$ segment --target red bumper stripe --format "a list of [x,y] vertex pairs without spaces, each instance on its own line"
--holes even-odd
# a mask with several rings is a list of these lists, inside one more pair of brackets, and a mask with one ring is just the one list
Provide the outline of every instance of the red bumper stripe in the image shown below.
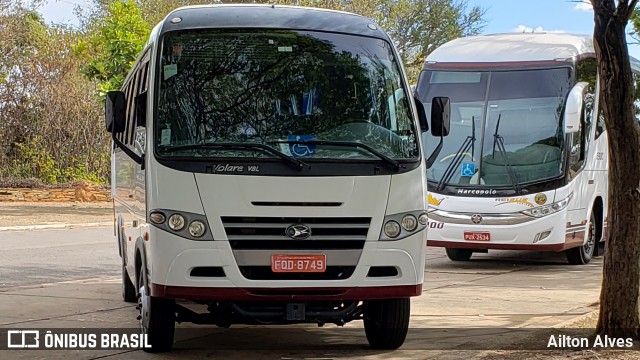
[[402,298],[418,296],[422,293],[422,284],[417,285],[397,286],[341,288],[230,288],[170,286],[155,284],[151,284],[151,295],[155,297],[183,299],[189,300],[242,301],[281,300],[360,300],[394,298]]
[[547,245],[525,244],[500,244],[487,242],[485,243],[463,242],[454,242],[431,240],[427,240],[427,246],[469,249],[484,249],[507,250],[524,250],[557,252],[565,250],[568,248],[566,243],[551,244]]

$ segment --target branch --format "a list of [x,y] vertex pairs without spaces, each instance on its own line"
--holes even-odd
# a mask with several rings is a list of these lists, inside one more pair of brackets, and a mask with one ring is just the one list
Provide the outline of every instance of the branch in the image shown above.
[[621,17],[626,20],[628,21],[630,18],[638,2],[638,0],[623,1],[619,0],[618,6],[617,10]]

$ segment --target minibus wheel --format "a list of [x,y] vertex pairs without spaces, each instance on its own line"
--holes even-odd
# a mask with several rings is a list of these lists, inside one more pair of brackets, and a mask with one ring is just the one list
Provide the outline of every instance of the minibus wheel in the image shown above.
[[594,254],[595,247],[598,246],[596,236],[596,218],[592,212],[587,230],[587,239],[584,245],[566,250],[566,254],[568,262],[573,265],[581,265],[588,264],[592,258]]
[[391,350],[399,348],[404,343],[408,331],[410,315],[410,298],[399,298],[397,299],[369,300],[364,302],[364,326],[367,339],[371,347],[378,349],[384,349]]
[[445,248],[448,258],[453,261],[466,261],[470,260],[471,257],[473,253],[474,252],[470,249],[446,248]]
[[144,352],[166,352],[172,350],[174,341],[175,323],[175,301],[172,299],[159,298],[150,296],[147,290],[148,288],[145,283],[146,273],[143,269],[140,269],[138,279],[138,309],[139,313],[138,318],[142,333],[147,335],[147,342],[150,347],[144,347]]

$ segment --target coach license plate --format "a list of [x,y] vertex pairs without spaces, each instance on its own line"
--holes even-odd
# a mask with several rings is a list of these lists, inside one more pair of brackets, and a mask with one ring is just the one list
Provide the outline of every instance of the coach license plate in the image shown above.
[[469,241],[489,241],[491,240],[491,236],[489,232],[466,232],[465,230],[464,235],[464,240]]
[[280,255],[272,255],[271,260],[271,268],[273,273],[321,273],[326,271],[326,254],[297,255],[282,254]]

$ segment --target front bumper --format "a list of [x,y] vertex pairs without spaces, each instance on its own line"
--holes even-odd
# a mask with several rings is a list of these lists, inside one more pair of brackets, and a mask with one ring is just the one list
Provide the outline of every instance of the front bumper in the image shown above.
[[[478,224],[448,223],[431,220],[428,232],[427,246],[472,249],[528,250],[541,251],[562,251],[580,245],[584,242],[585,226],[567,227],[567,209],[549,216],[515,224],[486,225]],[[490,241],[475,241],[465,240],[465,232],[484,232],[490,234]],[[548,232],[546,238],[540,236]]]
[[[152,227],[150,236],[147,260],[151,278],[151,295],[156,296],[194,300],[293,299],[326,299],[359,300],[373,298],[389,298],[415,296],[420,295],[424,276],[424,257],[426,238],[425,230],[399,241],[366,241],[363,247],[352,274],[347,279],[331,280],[320,279],[308,280],[251,280],[242,275],[235,253],[227,240],[202,241],[192,241]],[[225,275],[217,277],[192,276],[192,269],[198,267],[222,267]],[[398,270],[396,276],[375,277],[369,275],[370,267],[394,267]],[[310,251],[297,250],[293,253],[306,254]],[[278,254],[279,250],[272,250],[273,254]],[[327,256],[327,262],[332,261]]]

